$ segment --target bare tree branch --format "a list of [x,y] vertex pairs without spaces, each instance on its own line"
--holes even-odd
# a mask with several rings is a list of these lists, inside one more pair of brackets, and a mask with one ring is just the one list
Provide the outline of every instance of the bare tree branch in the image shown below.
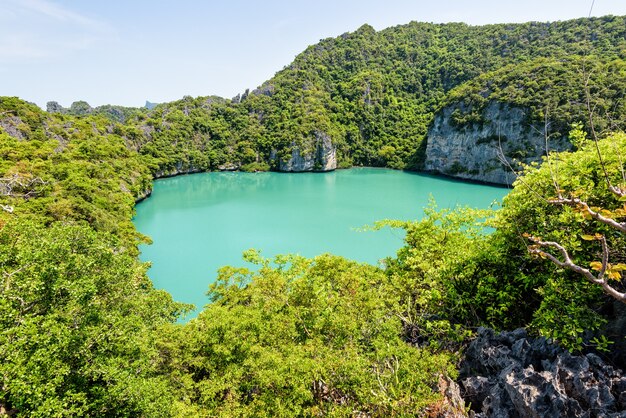
[[[583,276],[590,282],[601,286],[605,293],[619,301],[626,304],[626,293],[620,292],[609,284],[604,277],[604,275],[609,266],[608,259],[608,248],[604,236],[600,238],[603,248],[603,255],[602,266],[597,276],[593,274],[590,270],[575,264],[571,259],[567,250],[561,244],[551,241],[544,241],[539,238],[531,236],[526,236],[529,240],[536,244],[535,246],[529,246],[529,253],[548,259],[558,266],[570,270]],[[560,254],[563,260],[561,260],[555,256],[541,249],[541,247],[546,247],[555,248]]]
[[[0,178],[0,196],[28,199],[41,193],[41,187],[48,183],[39,177],[32,177],[16,173],[8,177]],[[12,214],[14,207],[10,205],[0,204],[0,209],[1,209]]]
[[[626,233],[626,223],[622,222],[618,222],[611,218],[604,216],[599,212],[594,210],[585,202],[578,198],[568,198],[561,197],[549,200],[550,203],[566,205],[587,213],[593,218],[604,224],[616,229],[623,233]],[[617,190],[621,193],[624,193],[620,190]],[[617,194],[619,192],[615,191],[613,192]]]

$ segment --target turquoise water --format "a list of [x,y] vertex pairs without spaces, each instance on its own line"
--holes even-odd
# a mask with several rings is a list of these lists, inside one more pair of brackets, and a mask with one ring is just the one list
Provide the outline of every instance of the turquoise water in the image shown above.
[[408,220],[420,218],[432,194],[440,208],[464,205],[487,208],[494,200],[500,200],[507,193],[507,189],[462,182],[420,174],[383,169],[356,168],[326,173],[250,173],[228,172],[206,173],[174,177],[155,181],[152,196],[137,205],[134,222],[140,232],[151,237],[154,244],[141,247],[141,260],[153,262],[149,274],[156,287],[166,289],[176,300],[195,304],[199,309],[209,301],[205,294],[216,277],[218,268],[225,265],[245,266],[240,254],[247,249],[256,248],[266,257],[288,253],[295,253],[309,257],[328,252],[359,261],[377,264],[379,260],[392,255],[402,246],[403,232],[387,228],[380,231],[361,232],[356,229],[385,218]]

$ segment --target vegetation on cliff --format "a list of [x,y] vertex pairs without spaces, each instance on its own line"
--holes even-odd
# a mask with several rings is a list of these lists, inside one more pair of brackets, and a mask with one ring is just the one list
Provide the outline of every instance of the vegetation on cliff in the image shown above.
[[[581,113],[580,86],[585,80],[578,71],[585,55],[599,96],[605,98],[607,109],[623,92],[626,45],[626,18],[608,16],[559,22],[474,26],[458,23],[450,24],[410,23],[377,32],[366,24],[354,32],[323,40],[305,50],[294,61],[257,89],[245,92],[230,100],[213,97],[186,98],[129,116],[120,133],[141,153],[153,157],[152,172],[160,174],[223,168],[253,170],[278,169],[280,159],[289,159],[293,147],[309,154],[315,150],[315,138],[322,133],[330,137],[336,148],[338,167],[358,165],[398,168],[420,168],[423,163],[426,133],[435,113],[446,103],[463,98],[483,103],[486,97],[532,107],[531,118],[540,117],[547,108],[554,132],[562,136],[567,134],[570,124],[578,122],[588,123]],[[624,112],[623,103],[611,110],[616,121]],[[495,90],[485,92],[483,86],[488,80]],[[471,117],[459,115],[459,122]],[[84,110],[73,114],[90,114]]]
[[508,65],[495,71],[483,74],[470,81],[455,88],[448,94],[442,106],[456,105],[457,109],[452,115],[453,122],[460,127],[472,123],[481,123],[481,111],[491,102],[497,102],[522,108],[526,113],[528,128],[533,124],[547,125],[547,137],[567,137],[572,124],[579,122],[590,130],[589,109],[593,110],[593,118],[594,129],[599,132],[623,131],[626,126],[626,106],[623,97],[626,86],[626,62],[622,59],[609,56],[570,56],[557,59],[549,58],[539,58],[515,65]]

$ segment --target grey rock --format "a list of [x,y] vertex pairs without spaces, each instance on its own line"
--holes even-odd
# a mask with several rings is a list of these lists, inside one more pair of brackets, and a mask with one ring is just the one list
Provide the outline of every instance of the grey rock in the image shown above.
[[229,162],[218,166],[218,169],[221,171],[235,171],[241,168],[239,164],[231,163]]
[[497,334],[488,329],[480,328],[476,339],[469,345],[460,369],[460,381],[465,401],[471,405],[476,417],[619,417],[626,416],[626,378],[621,371],[607,364],[595,354],[574,355],[542,338],[530,338],[523,329]]
[[[515,179],[514,171],[519,171],[521,164],[528,164],[534,161],[541,161],[541,157],[546,154],[546,146],[544,134],[544,127],[537,124],[529,124],[525,109],[501,102],[491,101],[481,113],[481,122],[473,122],[460,126],[456,125],[453,120],[453,113],[467,111],[462,103],[447,106],[435,115],[434,121],[428,132],[425,165],[425,169],[461,178],[506,185],[512,184]],[[567,138],[561,137],[548,141],[549,151],[560,151],[570,149],[571,146]]]
[[54,101],[48,101],[46,107],[46,111],[49,113],[67,113],[67,109],[60,105],[58,102]]
[[155,108],[159,103],[154,103],[147,100],[146,99],[144,107],[149,110],[151,110]]
[[26,135],[20,130],[20,126],[24,124],[21,118],[14,116],[11,116],[0,119],[0,132],[4,131],[7,134],[19,140],[26,140]]
[[82,101],[76,101],[71,104],[69,109],[69,113],[73,115],[79,115],[77,116],[87,115],[93,113],[94,109],[85,101],[80,100]]
[[[317,171],[331,171],[337,168],[336,149],[329,135],[320,131],[315,131],[313,138],[312,138],[300,145],[292,142],[291,153],[288,159],[279,159],[278,164],[279,171],[292,172]],[[275,152],[273,158],[277,158]]]
[[193,164],[189,165],[182,162],[177,162],[174,167],[164,168],[158,171],[154,175],[154,179],[162,178],[171,177],[183,174],[187,174],[198,173],[204,171],[202,168],[194,166]]
[[490,386],[491,386],[490,381],[487,377],[479,376],[473,376],[462,380],[461,383],[465,391],[466,398],[471,399],[477,404],[482,405],[489,394]]
[[271,97],[274,93],[276,89],[274,85],[272,84],[267,83],[252,91],[252,94],[257,95],[263,95]]

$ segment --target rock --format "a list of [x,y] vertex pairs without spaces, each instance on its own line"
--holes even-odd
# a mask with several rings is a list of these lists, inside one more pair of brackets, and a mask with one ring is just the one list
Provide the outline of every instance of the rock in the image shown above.
[[183,174],[187,174],[198,173],[204,171],[202,168],[197,167],[193,165],[185,165],[181,162],[177,162],[174,167],[170,168],[164,168],[158,171],[154,175],[155,180],[159,178],[171,177]]
[[152,192],[152,191],[151,187],[140,192],[138,196],[135,197],[135,204],[136,204],[146,199],[151,196]]
[[[541,157],[547,154],[543,126],[536,124],[529,124],[525,109],[501,102],[491,101],[482,112],[480,120],[461,125],[454,123],[454,113],[467,111],[463,104],[448,105],[435,115],[434,121],[428,132],[425,165],[424,169],[460,178],[505,185],[512,184],[515,178],[512,168],[518,171],[521,163],[527,164],[534,161],[541,161]],[[549,146],[550,151],[560,151],[572,148],[567,138],[550,139]]]
[[19,128],[25,125],[21,118],[14,116],[10,116],[4,118],[0,120],[0,132],[4,131],[7,134],[19,140],[25,140],[26,136],[24,132]]
[[273,84],[267,83],[266,83],[254,90],[253,90],[252,94],[257,95],[264,95],[270,97],[274,94],[276,88]]
[[[309,142],[299,146],[293,142],[290,156],[287,160],[281,159],[278,162],[278,167],[280,171],[291,172],[318,171],[330,171],[335,170],[337,166],[336,153],[336,148],[332,142],[331,138],[326,133],[319,131],[315,131],[314,136]],[[275,152],[273,158],[277,158]]]
[[146,99],[144,107],[149,110],[151,110],[155,108],[159,103],[154,103],[147,100]]
[[482,405],[489,393],[490,386],[490,382],[487,377],[479,376],[469,377],[462,381],[463,386],[465,391],[465,395],[467,399],[472,399],[476,405]]
[[452,380],[443,376],[439,376],[438,387],[439,393],[443,396],[443,400],[437,413],[438,414],[428,416],[435,416],[439,418],[460,418],[467,417],[467,415],[464,401],[460,393],[460,388],[458,384]]
[[235,171],[241,168],[242,167],[238,164],[229,162],[218,166],[218,169],[221,171]]
[[606,335],[608,339],[614,342],[610,347],[611,351],[611,360],[617,365],[622,368],[626,368],[626,338],[624,337],[626,334],[626,304],[618,301],[613,301],[608,308],[606,315],[608,318],[608,322],[602,331],[602,334]]
[[71,104],[69,109],[69,113],[73,115],[81,116],[86,115],[93,113],[94,109],[85,101],[80,100],[82,101],[76,101]]
[[471,405],[476,417],[535,417],[539,418],[556,417],[626,417],[626,378],[621,371],[605,363],[596,354],[574,355],[542,338],[529,338],[523,329],[497,334],[488,329],[479,328],[477,338],[469,345],[460,369],[460,381],[465,401]]
[[66,109],[57,102],[55,101],[48,101],[46,107],[46,111],[49,113],[67,113],[67,109]]

